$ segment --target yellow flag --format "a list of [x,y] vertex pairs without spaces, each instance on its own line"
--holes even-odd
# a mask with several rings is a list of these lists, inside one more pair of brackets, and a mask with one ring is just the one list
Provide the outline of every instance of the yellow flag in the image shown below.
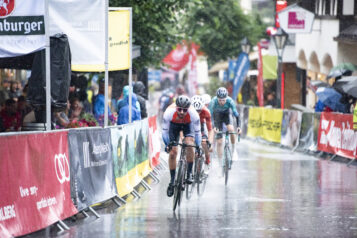
[[[118,10],[114,11],[110,11],[108,17],[108,32],[109,36],[108,57],[108,65],[109,71],[112,71],[129,69],[130,65],[130,10]],[[72,71],[89,72],[101,72],[105,71],[105,66],[103,61],[103,64],[97,65],[72,65]]]

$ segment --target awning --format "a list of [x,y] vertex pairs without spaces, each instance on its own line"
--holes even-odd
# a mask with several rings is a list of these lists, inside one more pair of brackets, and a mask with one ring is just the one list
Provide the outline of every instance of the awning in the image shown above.
[[229,64],[228,61],[223,61],[225,62],[219,62],[213,65],[209,71],[207,72],[210,74],[218,72],[221,70],[225,70],[227,69]]
[[334,40],[339,42],[346,43],[350,43],[357,44],[357,24],[353,24],[344,30],[340,32],[340,34],[336,37],[334,37]]

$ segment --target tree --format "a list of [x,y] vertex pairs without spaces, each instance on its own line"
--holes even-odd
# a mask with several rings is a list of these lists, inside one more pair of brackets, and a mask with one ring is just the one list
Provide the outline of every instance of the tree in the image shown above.
[[141,56],[133,61],[134,68],[139,69],[150,66],[157,66],[163,58],[171,49],[171,47],[181,41],[182,36],[179,36],[177,29],[178,23],[180,16],[184,11],[188,4],[185,0],[147,0],[143,1],[137,0],[110,0],[109,4],[112,7],[132,7],[133,17],[133,44],[140,45],[141,47]]
[[263,34],[265,27],[260,20],[259,17],[254,17],[247,15],[245,15],[241,9],[237,0],[202,0],[190,5],[183,19],[183,27],[182,31],[186,33],[186,37],[197,43],[201,46],[201,50],[207,55],[209,64],[211,64],[221,60],[225,60],[230,57],[236,57],[241,50],[240,41],[246,36],[254,45]]

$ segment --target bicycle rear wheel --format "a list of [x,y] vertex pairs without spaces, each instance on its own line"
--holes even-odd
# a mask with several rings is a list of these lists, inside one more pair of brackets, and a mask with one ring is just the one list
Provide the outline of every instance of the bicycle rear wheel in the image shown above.
[[200,197],[203,194],[206,186],[207,177],[203,168],[204,166],[204,159],[202,156],[199,160],[198,165],[198,171],[199,171],[197,175],[197,193]]
[[185,170],[183,161],[179,161],[179,168],[178,170],[176,179],[175,184],[174,192],[173,207],[174,212],[178,206],[180,205],[182,193],[183,183],[184,178],[184,174]]

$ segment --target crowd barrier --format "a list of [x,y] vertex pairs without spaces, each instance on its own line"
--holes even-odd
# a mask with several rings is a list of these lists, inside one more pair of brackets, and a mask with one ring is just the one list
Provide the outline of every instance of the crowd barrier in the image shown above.
[[74,129],[48,132],[23,133],[0,136],[0,236],[5,237],[21,236],[36,231],[63,220],[89,208],[95,204],[115,198],[120,198],[133,192],[135,187],[159,165],[160,147],[160,139],[156,124],[156,116],[119,127]]
[[324,112],[320,113],[308,113],[292,110],[287,110],[259,107],[251,107],[244,105],[238,105],[238,110],[241,116],[242,124],[242,137],[255,138],[259,138],[269,142],[279,144],[288,148],[311,152],[323,152],[351,159],[351,162],[356,159],[357,133],[353,129],[353,114],[329,113]]

